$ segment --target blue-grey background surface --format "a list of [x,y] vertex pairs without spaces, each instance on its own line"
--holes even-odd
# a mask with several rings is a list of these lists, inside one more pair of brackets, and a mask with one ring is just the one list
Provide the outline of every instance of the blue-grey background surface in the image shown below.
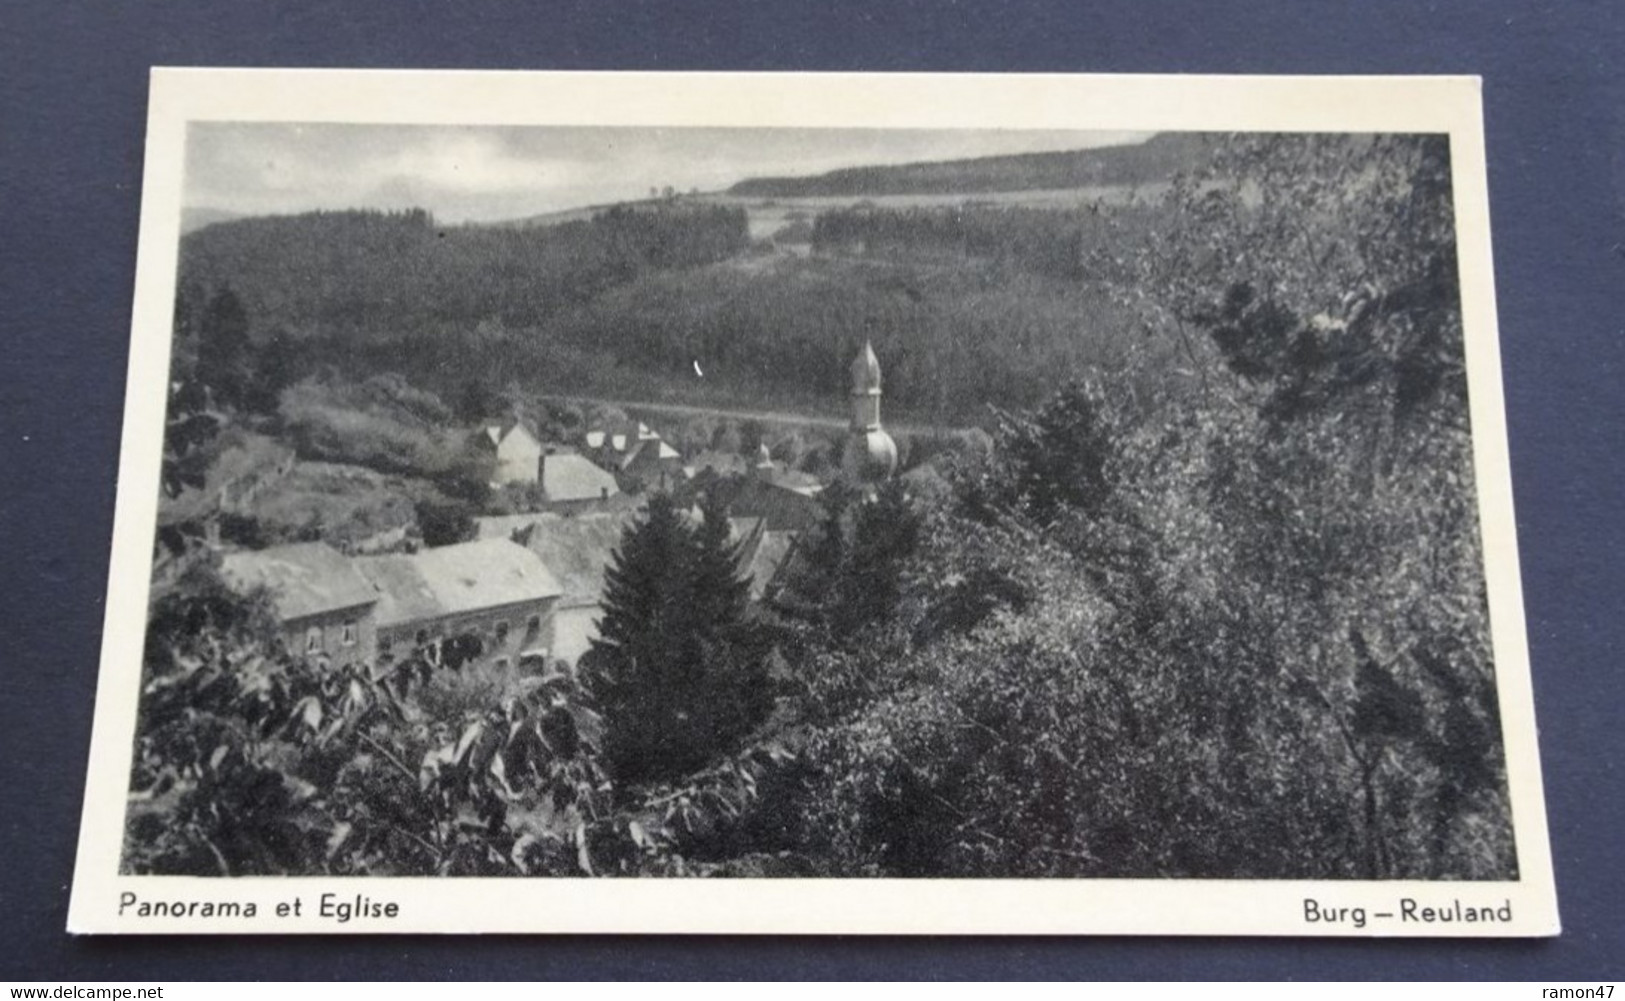
[[[0,978],[77,979],[705,977],[1470,978],[1598,981],[1625,971],[1625,624],[1625,391],[1625,4],[1438,0],[1042,3],[741,0],[545,3],[444,0],[195,4],[8,0],[0,15],[0,633]],[[63,932],[90,726],[113,506],[135,256],[148,67],[159,65],[714,70],[1372,73],[1475,73],[1484,76],[1491,201],[1508,417],[1542,754],[1565,934],[1551,941],[1327,941],[1191,939],[729,939],[665,938],[72,939]]]

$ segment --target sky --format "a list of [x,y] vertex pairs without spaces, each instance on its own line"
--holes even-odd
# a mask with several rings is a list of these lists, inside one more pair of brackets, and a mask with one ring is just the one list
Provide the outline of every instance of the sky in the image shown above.
[[257,123],[192,123],[187,136],[184,206],[253,215],[349,208],[425,208],[443,223],[496,221],[646,197],[652,187],[716,191],[749,177],[819,174],[837,168],[1083,148],[1144,140],[1148,133],[994,130],[727,129],[720,128],[441,126]]

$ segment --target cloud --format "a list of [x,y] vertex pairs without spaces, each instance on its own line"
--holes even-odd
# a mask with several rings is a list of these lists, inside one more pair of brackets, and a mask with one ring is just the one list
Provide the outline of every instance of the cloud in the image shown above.
[[504,192],[581,184],[589,177],[586,166],[555,158],[515,156],[494,136],[466,135],[436,135],[418,145],[395,152],[376,167],[382,178],[414,181],[428,189],[468,194]]

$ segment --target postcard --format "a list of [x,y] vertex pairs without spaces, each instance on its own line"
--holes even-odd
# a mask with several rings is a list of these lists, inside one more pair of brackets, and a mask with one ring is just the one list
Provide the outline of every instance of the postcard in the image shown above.
[[513,932],[1535,936],[1558,933],[1520,589],[1495,318],[1480,86],[1473,78],[558,73],[157,69],[152,76],[126,410],[98,696],[69,926],[77,934]]

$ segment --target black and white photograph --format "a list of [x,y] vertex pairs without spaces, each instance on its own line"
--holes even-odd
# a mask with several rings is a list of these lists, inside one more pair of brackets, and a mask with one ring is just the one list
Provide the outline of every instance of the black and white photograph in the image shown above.
[[[475,905],[493,877],[530,899],[656,885],[672,931],[690,899],[764,889],[785,910],[841,894],[998,894],[1007,913],[1033,887],[1031,928],[1328,934],[1505,935],[1555,932],[1506,478],[1476,102],[1465,131],[1411,126],[1403,113],[1296,127],[1146,115],[1048,112],[990,96],[961,122],[903,117],[899,82],[847,125],[751,94],[759,84],[808,101],[816,80],[739,81],[737,120],[534,112],[537,121],[407,108],[277,106],[270,73],[249,113],[170,114],[150,153],[129,405],[151,433],[127,432],[92,778],[74,907],[87,931],[261,930],[289,886],[302,886],[304,931],[511,930],[522,912]],[[882,926],[995,930],[965,906],[956,917],[871,917]],[[1173,895],[1120,925],[1108,903],[1148,892]],[[201,72],[169,76],[170,94],[208,89]],[[1180,892],[1232,901],[1172,913]],[[440,888],[458,896],[461,918],[433,912]]]

